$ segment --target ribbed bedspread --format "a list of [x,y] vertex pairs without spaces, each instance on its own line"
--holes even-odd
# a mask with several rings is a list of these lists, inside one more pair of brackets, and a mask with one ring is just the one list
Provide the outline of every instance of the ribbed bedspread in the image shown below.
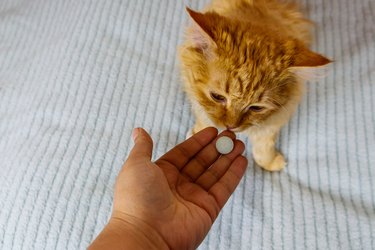
[[[198,10],[205,6],[206,0],[187,1],[173,0],[27,0],[0,0],[0,249],[85,249],[106,223],[111,210],[114,180],[132,146],[131,137],[132,128],[142,126],[150,132],[155,142],[155,157],[159,156],[184,138],[194,121],[186,98],[182,91],[176,49],[183,36],[183,29],[189,21],[184,5]],[[306,93],[296,114],[281,133],[278,145],[288,160],[287,168],[279,173],[265,172],[255,165],[250,154],[251,146],[244,136],[239,137],[246,141],[249,166],[245,177],[221,213],[200,249],[375,249],[375,27],[375,2],[371,0],[301,0],[300,4],[309,17],[316,21],[315,38],[313,49],[335,60],[326,79],[306,83]]]

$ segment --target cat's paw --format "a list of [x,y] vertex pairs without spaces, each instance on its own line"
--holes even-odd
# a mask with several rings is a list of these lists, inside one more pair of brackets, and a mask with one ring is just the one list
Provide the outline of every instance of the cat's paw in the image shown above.
[[189,129],[186,134],[186,139],[190,138],[193,134],[193,129]]
[[262,167],[262,168],[268,171],[279,171],[283,169],[286,165],[286,162],[284,156],[280,153],[278,152],[274,158],[269,164],[265,165],[258,164]]

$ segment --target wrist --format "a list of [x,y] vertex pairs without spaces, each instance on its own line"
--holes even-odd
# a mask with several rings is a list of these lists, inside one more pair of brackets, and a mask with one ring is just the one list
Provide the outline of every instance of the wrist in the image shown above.
[[115,211],[108,223],[89,248],[89,250],[102,249],[155,249],[159,250],[170,249],[164,240],[158,232],[146,223],[138,219],[128,215],[118,214]]

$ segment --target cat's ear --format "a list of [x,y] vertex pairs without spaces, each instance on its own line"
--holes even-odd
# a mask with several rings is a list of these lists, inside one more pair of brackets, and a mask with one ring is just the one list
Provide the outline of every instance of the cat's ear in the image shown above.
[[306,48],[301,48],[298,52],[295,58],[293,65],[293,67],[317,67],[326,65],[332,62],[332,61],[323,56],[312,51]]
[[199,49],[205,50],[209,48],[216,47],[215,36],[213,30],[215,27],[215,22],[210,15],[194,11],[187,7],[186,8],[186,9],[193,21],[194,22],[192,27],[191,38],[196,47],[201,48]]
[[333,62],[332,61],[321,55],[310,50],[306,48],[301,48],[296,55],[293,63],[289,69],[298,76],[306,80],[310,80],[327,76],[328,65]]

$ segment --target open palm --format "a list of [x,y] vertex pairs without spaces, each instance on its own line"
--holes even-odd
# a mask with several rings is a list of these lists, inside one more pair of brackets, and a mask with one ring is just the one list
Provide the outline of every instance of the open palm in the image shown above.
[[244,173],[247,165],[247,159],[241,155],[244,150],[244,144],[236,139],[233,133],[226,131],[220,134],[228,136],[235,140],[235,146],[232,152],[226,155],[220,155],[215,148],[215,142],[217,138],[217,130],[213,128],[206,128],[172,149],[156,161],[151,161],[153,144],[150,136],[142,129],[136,129],[135,144],[116,181],[113,216],[122,220],[136,219],[149,226],[158,233],[168,246],[172,249],[185,249],[196,248],[202,241],[212,225],[218,214],[238,184]]

